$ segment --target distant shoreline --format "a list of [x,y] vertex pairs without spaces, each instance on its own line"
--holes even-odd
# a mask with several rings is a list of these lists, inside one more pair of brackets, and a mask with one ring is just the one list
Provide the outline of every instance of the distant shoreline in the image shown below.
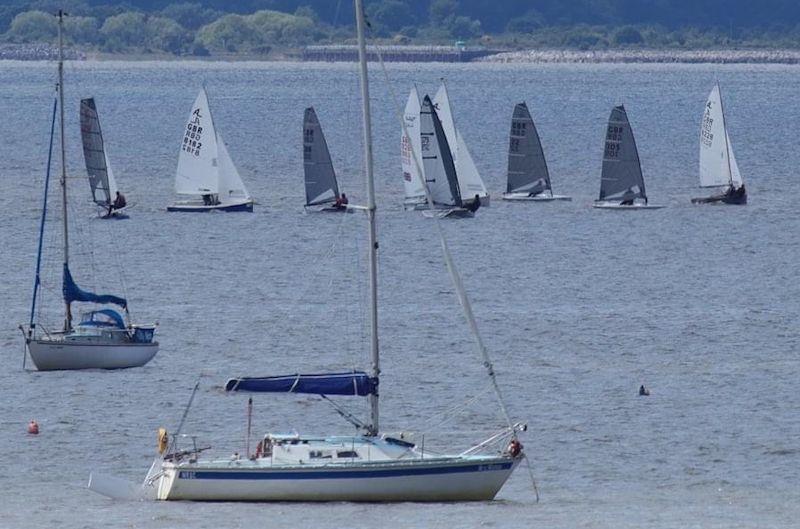
[[[718,64],[800,64],[800,50],[790,49],[620,49],[595,50],[555,49],[539,49],[535,50],[501,51],[460,64],[476,63],[563,64]],[[65,58],[69,60],[114,61],[170,61],[246,62],[352,62],[334,60],[328,61],[304,60],[302,48],[277,50],[267,55],[237,53],[200,56],[145,52],[109,53],[68,48],[65,52]],[[54,46],[43,44],[24,45],[0,45],[0,60],[21,61],[51,61],[57,58],[57,51]],[[442,62],[436,60],[414,62]]]

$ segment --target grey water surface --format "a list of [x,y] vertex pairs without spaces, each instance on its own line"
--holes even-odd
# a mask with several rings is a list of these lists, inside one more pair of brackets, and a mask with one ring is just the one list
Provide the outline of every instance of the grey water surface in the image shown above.
[[[360,102],[355,64],[158,62],[87,62],[66,64],[67,132],[73,275],[82,287],[128,296],[136,321],[159,323],[160,353],[146,367],[122,371],[40,373],[22,370],[22,337],[16,326],[29,318],[56,65],[0,62],[0,247],[0,469],[0,527],[133,527],[137,528],[300,527],[631,527],[796,527],[800,516],[800,415],[798,411],[798,199],[799,68],[795,66],[629,65],[389,65],[388,83],[376,65],[371,70],[380,247],[381,392],[383,431],[415,431],[428,450],[463,450],[504,424],[445,268],[432,220],[402,209],[398,112],[413,82],[430,94],[446,76],[456,119],[487,185],[496,197],[504,190],[508,134],[513,104],[526,100],[540,132],[556,193],[574,196],[572,203],[515,204],[494,200],[473,219],[443,223],[512,415],[530,426],[523,438],[542,496],[537,505],[524,466],[513,475],[494,502],[463,504],[218,504],[113,502],[85,489],[90,470],[141,480],[155,454],[157,427],[175,429],[195,381],[202,385],[184,430],[222,456],[245,449],[246,395],[225,395],[220,388],[228,377],[367,367],[365,222],[361,215],[312,215],[303,213],[302,122],[304,107],[315,105],[343,189],[354,203],[364,203]],[[215,121],[251,194],[259,201],[253,214],[167,214],[183,123],[201,84],[207,86]],[[705,98],[716,79],[721,83],[732,144],[750,195],[747,207],[693,206],[688,200],[708,192],[697,188],[698,128]],[[656,211],[599,211],[589,207],[598,194],[606,120],[612,105],[624,103],[637,140],[650,202],[668,206]],[[95,219],[79,141],[79,99],[94,95],[115,177],[133,207],[128,220],[111,222]],[[266,395],[255,398],[254,432],[352,433],[353,429],[325,403],[307,396]],[[58,189],[53,180],[45,242],[41,322],[50,329],[60,326],[60,247]],[[40,436],[25,435],[25,424],[34,417],[41,425]],[[342,399],[348,409],[363,416],[366,403]],[[651,388],[651,397],[637,397],[640,383]]]

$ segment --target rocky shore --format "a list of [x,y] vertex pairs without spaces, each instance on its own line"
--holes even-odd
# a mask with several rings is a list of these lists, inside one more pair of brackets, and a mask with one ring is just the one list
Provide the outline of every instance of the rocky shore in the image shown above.
[[477,60],[485,62],[520,63],[725,63],[800,64],[800,50],[656,50],[626,49],[589,51],[571,50],[554,50],[533,50],[505,52],[482,58]]

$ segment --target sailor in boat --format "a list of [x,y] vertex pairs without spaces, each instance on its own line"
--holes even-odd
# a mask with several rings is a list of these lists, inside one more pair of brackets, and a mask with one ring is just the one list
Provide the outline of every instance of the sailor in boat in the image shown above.
[[202,197],[204,205],[208,206],[212,206],[219,205],[220,203],[218,199],[218,195],[212,194],[203,194]]
[[127,204],[126,200],[123,194],[117,191],[114,201],[110,204],[107,216],[111,216],[114,210],[123,209]]
[[649,389],[645,388],[645,386],[644,385],[640,385],[639,392],[639,396],[648,396],[651,394],[650,393]]
[[725,197],[730,199],[739,200],[746,197],[746,192],[744,184],[737,188],[732,186],[725,192]]
[[347,205],[349,204],[349,201],[345,193],[342,193],[341,196],[337,197],[333,206],[337,209],[347,209]]
[[471,212],[474,213],[480,208],[481,204],[480,195],[476,194],[473,201],[465,206],[466,209]]
[[619,205],[626,206],[632,206],[636,197],[631,188],[628,188],[625,193]]

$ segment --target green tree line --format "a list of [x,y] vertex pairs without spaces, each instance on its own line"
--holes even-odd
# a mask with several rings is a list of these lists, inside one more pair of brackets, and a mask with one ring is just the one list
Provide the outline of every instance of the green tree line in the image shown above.
[[[700,48],[732,45],[790,47],[800,47],[800,2],[783,0],[691,0],[435,0],[365,0],[372,36],[387,41],[429,43],[480,42],[512,47],[554,47],[592,49],[615,47],[683,47]],[[67,41],[85,48],[109,52],[162,52],[185,55],[205,55],[211,53],[267,53],[276,48],[291,48],[314,43],[343,42],[352,40],[352,0],[242,0],[232,3],[227,0],[198,0],[174,3],[163,0],[129,0],[124,3],[102,3],[110,0],[13,0],[0,3],[0,32],[5,43],[54,43],[57,29],[53,13],[62,6],[70,15],[65,22]]]

